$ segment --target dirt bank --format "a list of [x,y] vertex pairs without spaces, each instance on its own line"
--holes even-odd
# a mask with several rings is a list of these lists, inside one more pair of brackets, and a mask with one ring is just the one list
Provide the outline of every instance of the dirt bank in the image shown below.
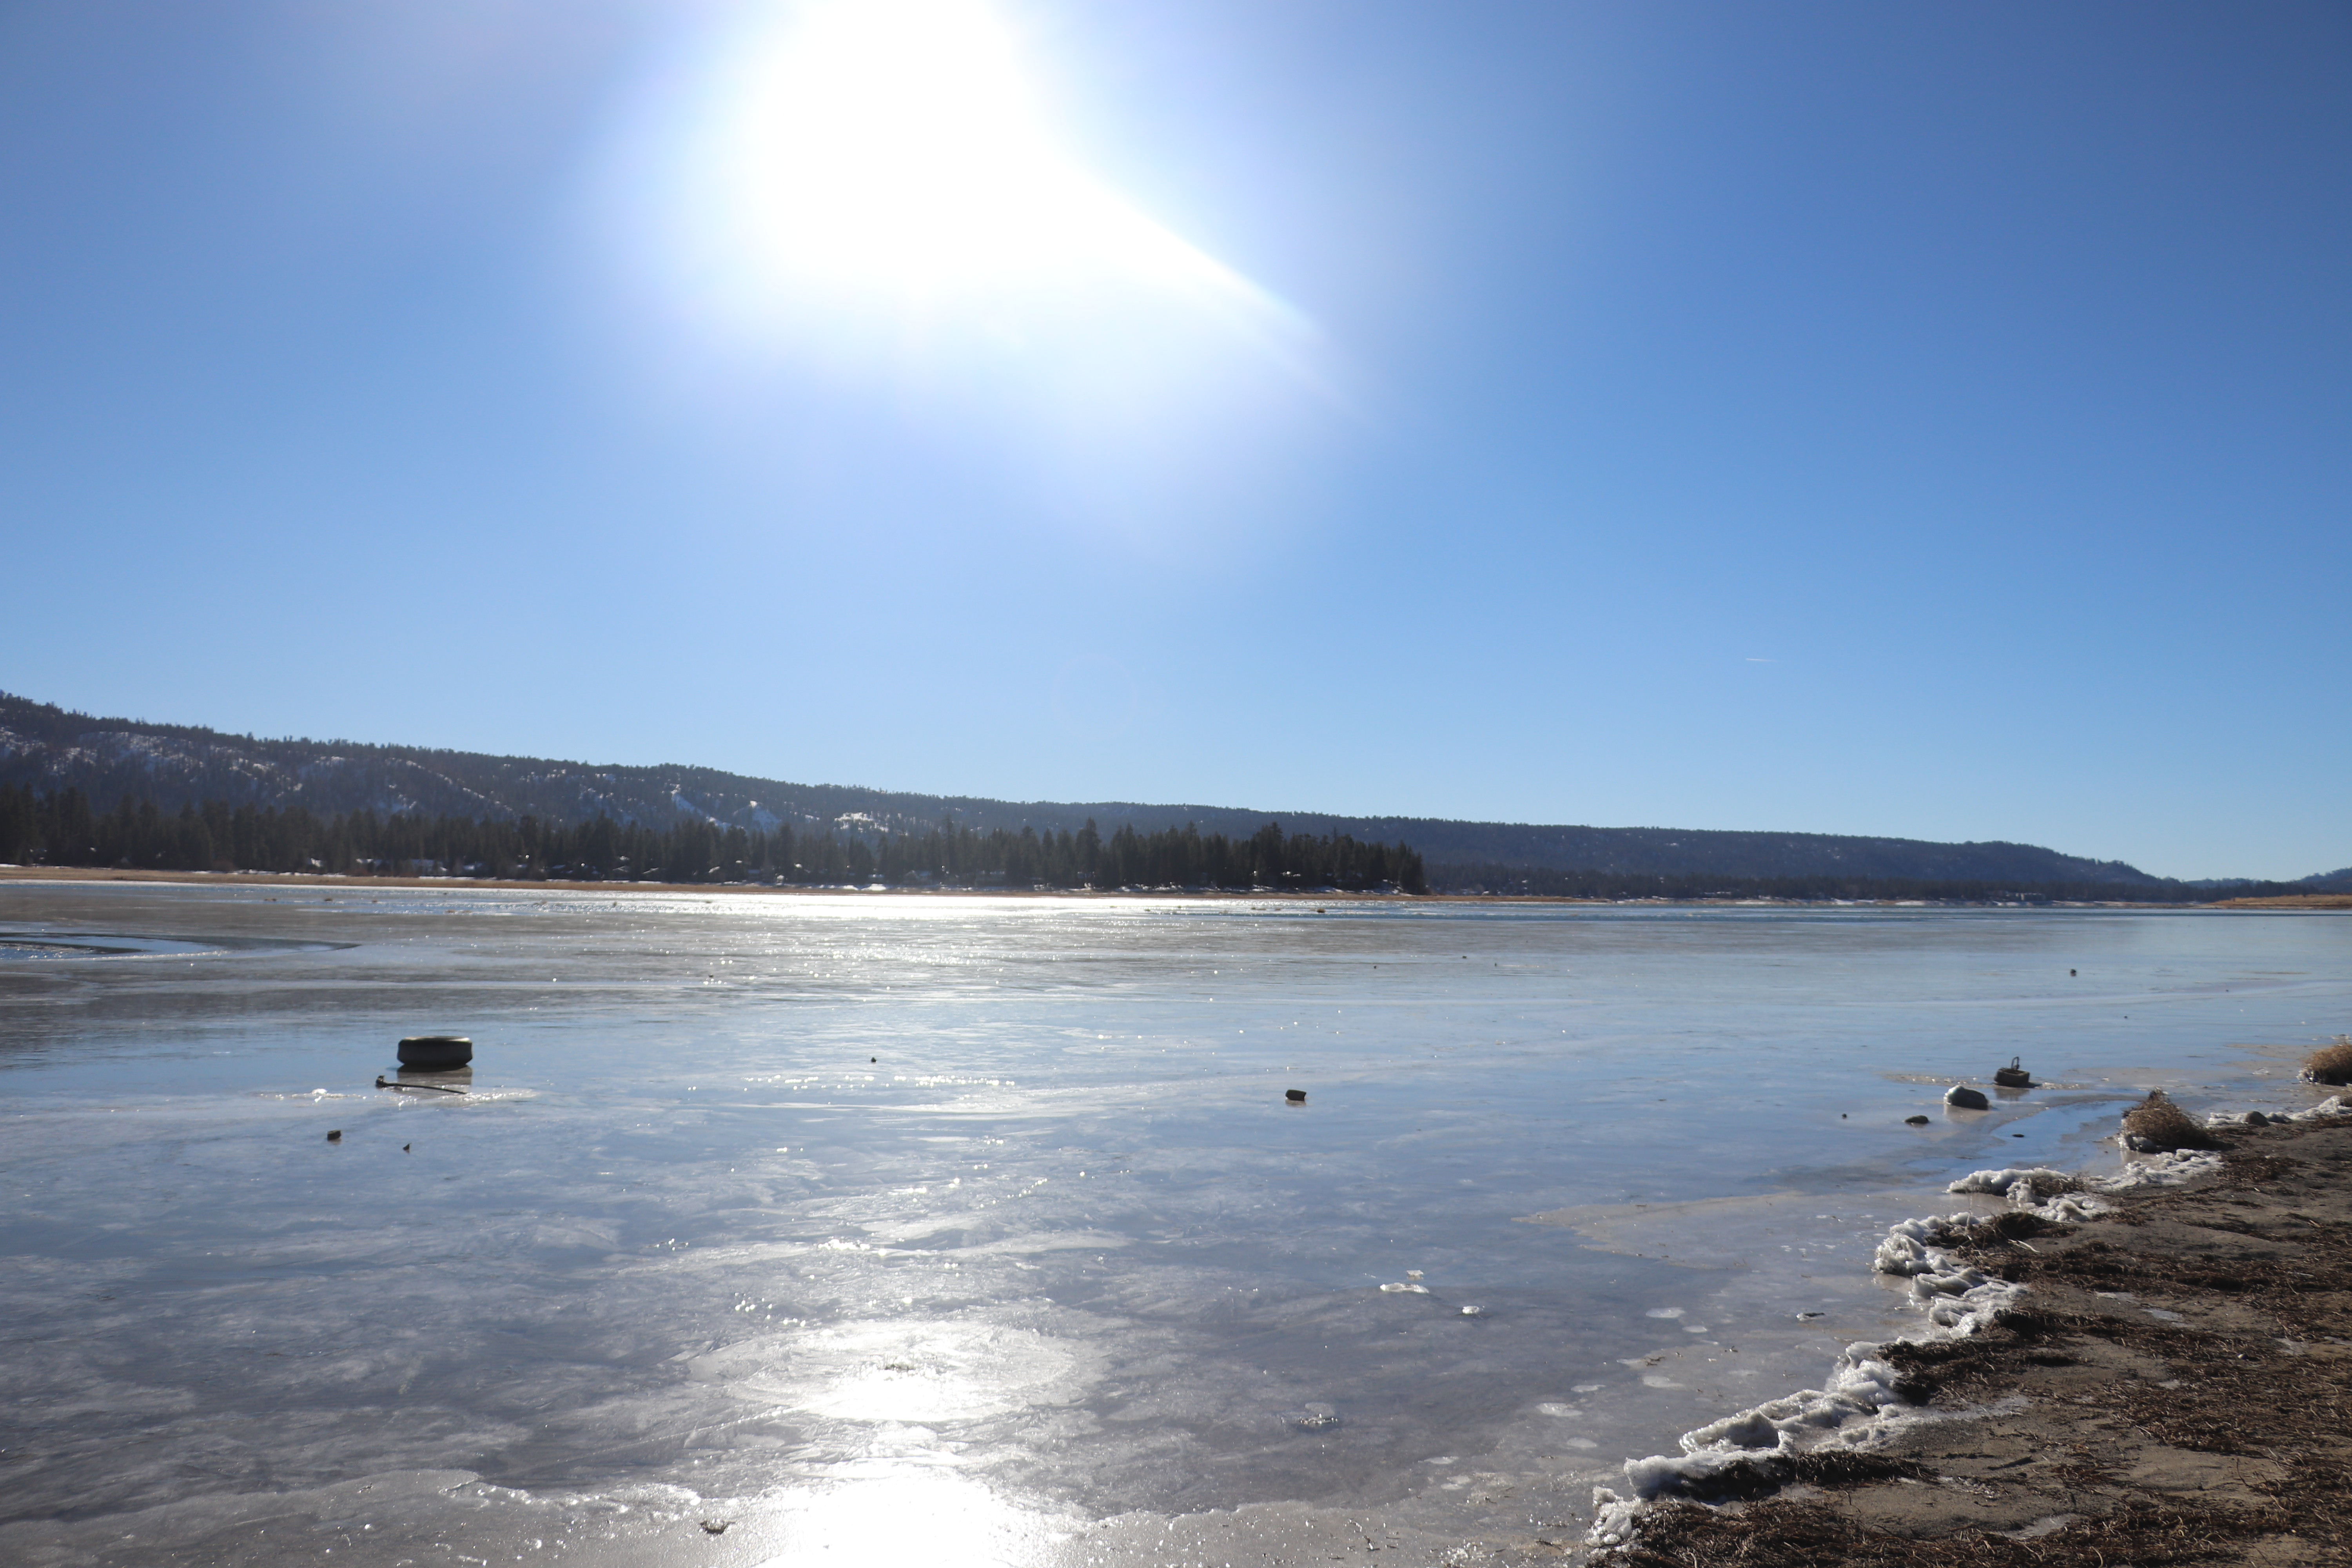
[[2222,1173],[2194,1186],[2119,1198],[2111,1215],[2065,1227],[2011,1214],[1962,1254],[1980,1270],[2027,1285],[2031,1292],[1989,1332],[1937,1343],[1888,1347],[1905,1393],[1944,1418],[1901,1423],[1885,1446],[1817,1467],[1805,1484],[1762,1500],[1715,1508],[1671,1502],[1647,1516],[1636,1543],[1606,1561],[1645,1568],[1999,1565],[2315,1564],[2352,1563],[2352,1118],[2219,1131],[2227,1152]]

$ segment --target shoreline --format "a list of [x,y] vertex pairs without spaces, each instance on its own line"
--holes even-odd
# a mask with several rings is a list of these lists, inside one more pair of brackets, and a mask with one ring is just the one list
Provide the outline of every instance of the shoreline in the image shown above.
[[2064,900],[2036,904],[1924,900],[1675,899],[1664,897],[1617,900],[1528,894],[1369,892],[1339,890],[969,888],[726,883],[687,883],[438,877],[371,877],[305,872],[154,870],[139,868],[0,865],[0,883],[120,883],[216,887],[322,888],[456,891],[548,891],[604,894],[854,897],[908,896],[971,899],[1100,899],[1387,904],[1466,903],[1488,907],[1875,909],[2085,909],[2165,911],[2352,912],[2352,894],[2218,900],[2210,903]]
[[1705,1502],[1665,1497],[1637,1507],[1597,1498],[1596,1542],[1632,1533],[1596,1555],[1612,1567],[1916,1568],[1926,1564],[2312,1564],[2352,1562],[2352,1528],[2338,1503],[2352,1439],[2352,1113],[2306,1121],[2210,1128],[2220,1157],[2180,1184],[2103,1191],[2088,1216],[2063,1196],[2033,1207],[2031,1196],[1957,1232],[1928,1220],[1896,1226],[1937,1248],[1915,1248],[1951,1275],[1916,1293],[1954,1331],[1853,1347],[1832,1380],[1832,1395],[1798,1394],[1693,1433],[1701,1440],[1787,1406],[1857,1394],[1884,1411],[1824,1440],[1629,1461],[1628,1478],[1687,1477]]
[[2352,910],[2352,893],[2326,893],[2305,895],[2284,895],[2268,898],[2247,898],[2219,900],[2214,904],[2203,907],[2256,910]]
[[[303,872],[160,870],[114,868],[58,868],[0,865],[0,883],[65,883],[119,882],[204,887],[232,886],[369,888],[450,891],[556,891],[607,894],[869,897],[881,895],[1000,899],[1087,898],[1145,898],[1369,902],[1491,900],[1480,895],[1426,894],[1275,889],[1239,892],[1229,889],[1129,889],[912,887],[746,883],[696,883],[544,879],[365,876]],[[1540,900],[1526,901],[1603,903],[1607,900]]]

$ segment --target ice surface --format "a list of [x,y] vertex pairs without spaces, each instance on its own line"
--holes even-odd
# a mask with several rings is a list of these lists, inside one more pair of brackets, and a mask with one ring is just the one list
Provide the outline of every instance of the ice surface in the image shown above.
[[[2278,928],[1942,914],[1524,910],[1395,904],[1307,921],[1238,903],[421,892],[262,905],[227,889],[0,890],[12,930],[150,931],[204,942],[187,958],[47,960],[1,968],[1,1313],[11,1438],[0,1556],[147,1567],[193,1538],[226,1562],[333,1552],[334,1563],[535,1558],[658,1563],[805,1557],[1059,1563],[1322,1561],[1326,1545],[1509,1552],[1575,1518],[1605,1458],[1653,1452],[1893,1326],[1864,1268],[1885,1228],[1853,1194],[1938,1187],[1993,1151],[1957,1121],[1925,1141],[1899,1127],[1919,1088],[1971,1070],[1989,1005],[2013,1029],[2065,1029],[2067,1082],[2091,1082],[2219,1026],[2184,1001],[2167,1036],[2083,1030],[2075,994],[2013,977],[2059,949],[2216,983],[2211,1019],[2304,1016],[2314,983],[2271,990],[2255,970],[2342,971],[2323,950],[2283,960]],[[477,1092],[426,1100],[372,1089],[401,1035],[447,1030],[477,1040]],[[2037,1100],[2031,1159],[2055,1160],[2106,1131],[2119,1091]],[[1866,1356],[1780,1415],[1803,1424],[1870,1402]],[[1731,1039],[1774,1074],[1695,1100]],[[1598,1205],[1615,1215],[1608,1240],[1523,1218]],[[1312,1117],[1266,1109],[1291,1081],[1315,1084]],[[1902,1312],[1967,1310],[1964,1282]]]

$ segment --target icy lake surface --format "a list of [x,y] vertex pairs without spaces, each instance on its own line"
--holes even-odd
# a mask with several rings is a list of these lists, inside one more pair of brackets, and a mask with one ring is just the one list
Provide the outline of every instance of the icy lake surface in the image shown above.
[[[1865,1260],[1891,1220],[1959,1206],[1941,1184],[1981,1165],[2099,1164],[2119,1105],[2159,1084],[2193,1107],[2305,1104],[2291,1064],[2352,1022],[2352,919],[2197,912],[1588,908],[1281,901],[489,892],[0,884],[0,1558],[15,1563],[1262,1563],[1394,1548],[1411,1561],[1525,1562],[1580,1539],[1591,1486],[1707,1418],[1819,1380],[1841,1345],[1903,1320]],[[377,1089],[401,1035],[467,1033],[478,1060],[466,1095]],[[2017,1056],[2047,1086],[1955,1113],[1938,1097]]]

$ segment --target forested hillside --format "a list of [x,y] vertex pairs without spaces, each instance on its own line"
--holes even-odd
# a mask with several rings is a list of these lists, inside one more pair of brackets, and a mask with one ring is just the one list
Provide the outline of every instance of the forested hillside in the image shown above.
[[605,819],[621,830],[663,833],[690,826],[818,842],[863,843],[881,865],[894,841],[952,819],[961,831],[1058,841],[1094,824],[1106,843],[1125,827],[1142,842],[1186,832],[1232,844],[1253,840],[1271,817],[1290,835],[1367,844],[1409,843],[1433,866],[1589,874],[1607,879],[1818,879],[1988,885],[2162,886],[2128,863],[2085,859],[2028,844],[1957,843],[1813,834],[1522,825],[1125,802],[1021,803],[782,782],[684,765],[602,765],[411,747],[231,735],[198,727],[95,718],[0,693],[0,782],[47,795],[75,789],[100,817],[126,799],[150,802],[166,817],[191,806],[307,812],[313,820],[509,822],[574,827]]
[[102,814],[77,789],[37,793],[22,785],[0,785],[0,862],[78,867],[709,883],[1116,889],[1129,888],[1424,892],[1422,859],[1407,844],[1360,844],[1348,837],[1288,834],[1271,822],[1242,840],[1186,827],[1145,834],[1125,824],[1106,837],[1090,820],[1072,832],[974,828],[944,820],[918,834],[745,828],[685,816],[660,827],[599,816],[582,823],[359,811],[320,817],[300,805],[283,809],[214,801],[166,813],[148,799],[125,796]]

